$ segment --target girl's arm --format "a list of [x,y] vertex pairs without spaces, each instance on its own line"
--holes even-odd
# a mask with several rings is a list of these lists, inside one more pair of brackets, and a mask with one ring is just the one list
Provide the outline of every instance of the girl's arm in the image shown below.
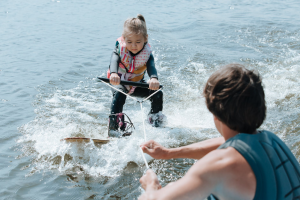
[[150,78],[151,80],[151,78],[155,78],[158,79],[156,67],[155,69],[155,66],[154,58],[151,52],[149,59],[146,64],[147,68],[147,72]]
[[111,57],[110,68],[110,83],[113,85],[119,85],[120,83],[120,78],[118,74],[118,70],[120,59],[120,58],[117,52],[118,46],[116,46],[115,50],[113,52]]
[[120,58],[117,52],[118,47],[117,45],[113,52],[111,57],[110,66],[110,74],[114,73],[118,73],[119,61],[120,63]]
[[149,89],[152,90],[158,90],[159,88],[159,84],[160,86],[157,76],[157,72],[155,67],[154,58],[151,52],[149,59],[146,64],[147,68],[147,72],[150,78],[149,85]]

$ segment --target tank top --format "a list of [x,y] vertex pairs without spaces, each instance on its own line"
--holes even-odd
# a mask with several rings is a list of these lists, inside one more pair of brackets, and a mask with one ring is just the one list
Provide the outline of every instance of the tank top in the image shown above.
[[241,133],[229,139],[217,149],[223,149],[229,147],[233,147],[244,157],[251,167],[255,175],[257,184],[254,200],[293,200],[300,199],[300,168],[299,163],[293,154],[284,142],[278,137],[275,134],[268,131],[260,131],[255,134],[249,134]]

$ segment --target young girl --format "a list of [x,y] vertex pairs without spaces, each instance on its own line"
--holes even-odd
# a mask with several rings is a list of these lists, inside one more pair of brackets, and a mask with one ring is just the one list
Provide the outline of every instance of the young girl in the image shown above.
[[[130,18],[125,21],[122,36],[118,38],[114,50],[112,54],[111,61],[107,76],[110,80],[110,83],[124,92],[133,96],[142,97],[146,97],[158,90],[160,85],[158,79],[151,48],[148,42],[148,37],[146,25],[144,17],[140,14],[135,18]],[[126,96],[120,92],[112,89],[113,95],[113,99],[111,105],[111,114],[109,117],[109,137],[110,135],[110,130],[119,130],[124,131],[126,124],[124,123],[123,106],[125,104]],[[163,108],[163,95],[162,91],[159,91],[150,98],[151,104],[151,110],[148,115],[149,123],[156,127],[161,125],[163,116],[161,112]],[[120,80],[139,82],[145,82],[144,75],[146,70],[150,78],[149,88],[144,88],[120,85]]]

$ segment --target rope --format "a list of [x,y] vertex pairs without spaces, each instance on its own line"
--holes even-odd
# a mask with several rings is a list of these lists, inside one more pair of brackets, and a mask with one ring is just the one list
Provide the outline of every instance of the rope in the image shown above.
[[160,88],[159,90],[157,90],[153,93],[141,101],[141,102],[137,99],[129,95],[121,90],[117,89],[119,88],[114,87],[111,85],[105,82],[100,79],[100,81],[107,85],[113,89],[118,91],[130,98],[131,98],[136,101],[140,103],[142,103],[147,100],[155,94],[163,89],[164,88]]
[[162,90],[162,88],[160,88],[160,89],[156,91],[143,100],[142,99],[142,103],[146,100],[150,98],[152,96],[158,92]]
[[[144,118],[143,111],[142,103],[151,97],[158,92],[162,90],[162,88],[161,88],[150,95],[141,101],[140,101],[133,97],[129,95],[115,87],[114,87],[111,85],[101,80],[99,80],[113,89],[118,91],[130,98],[131,98],[136,101],[140,103],[141,109],[142,118],[144,131],[144,139],[146,143],[146,134]],[[141,148],[142,147],[138,147],[140,148],[143,159],[147,168],[148,170],[149,168],[149,167],[143,152]]]
[[100,81],[102,82],[115,90],[116,90],[122,93],[130,98],[131,98],[136,101],[139,102],[137,99],[129,95],[115,87],[114,87],[107,83],[101,80]]
[[140,146],[141,153],[144,161],[147,168],[148,170],[149,168],[149,167],[143,152]]
[[147,141],[146,138],[146,134],[145,125],[143,111],[142,102],[140,102],[141,110],[142,114],[142,118],[144,131],[144,137],[145,143]]

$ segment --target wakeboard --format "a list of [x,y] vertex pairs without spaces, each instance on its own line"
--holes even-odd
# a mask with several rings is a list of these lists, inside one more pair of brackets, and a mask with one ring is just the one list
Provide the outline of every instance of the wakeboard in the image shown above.
[[69,143],[88,143],[92,141],[95,142],[93,143],[99,145],[106,144],[111,141],[116,139],[116,138],[100,139],[96,139],[81,137],[68,137],[70,138],[65,138],[61,139],[61,141],[65,141]]

